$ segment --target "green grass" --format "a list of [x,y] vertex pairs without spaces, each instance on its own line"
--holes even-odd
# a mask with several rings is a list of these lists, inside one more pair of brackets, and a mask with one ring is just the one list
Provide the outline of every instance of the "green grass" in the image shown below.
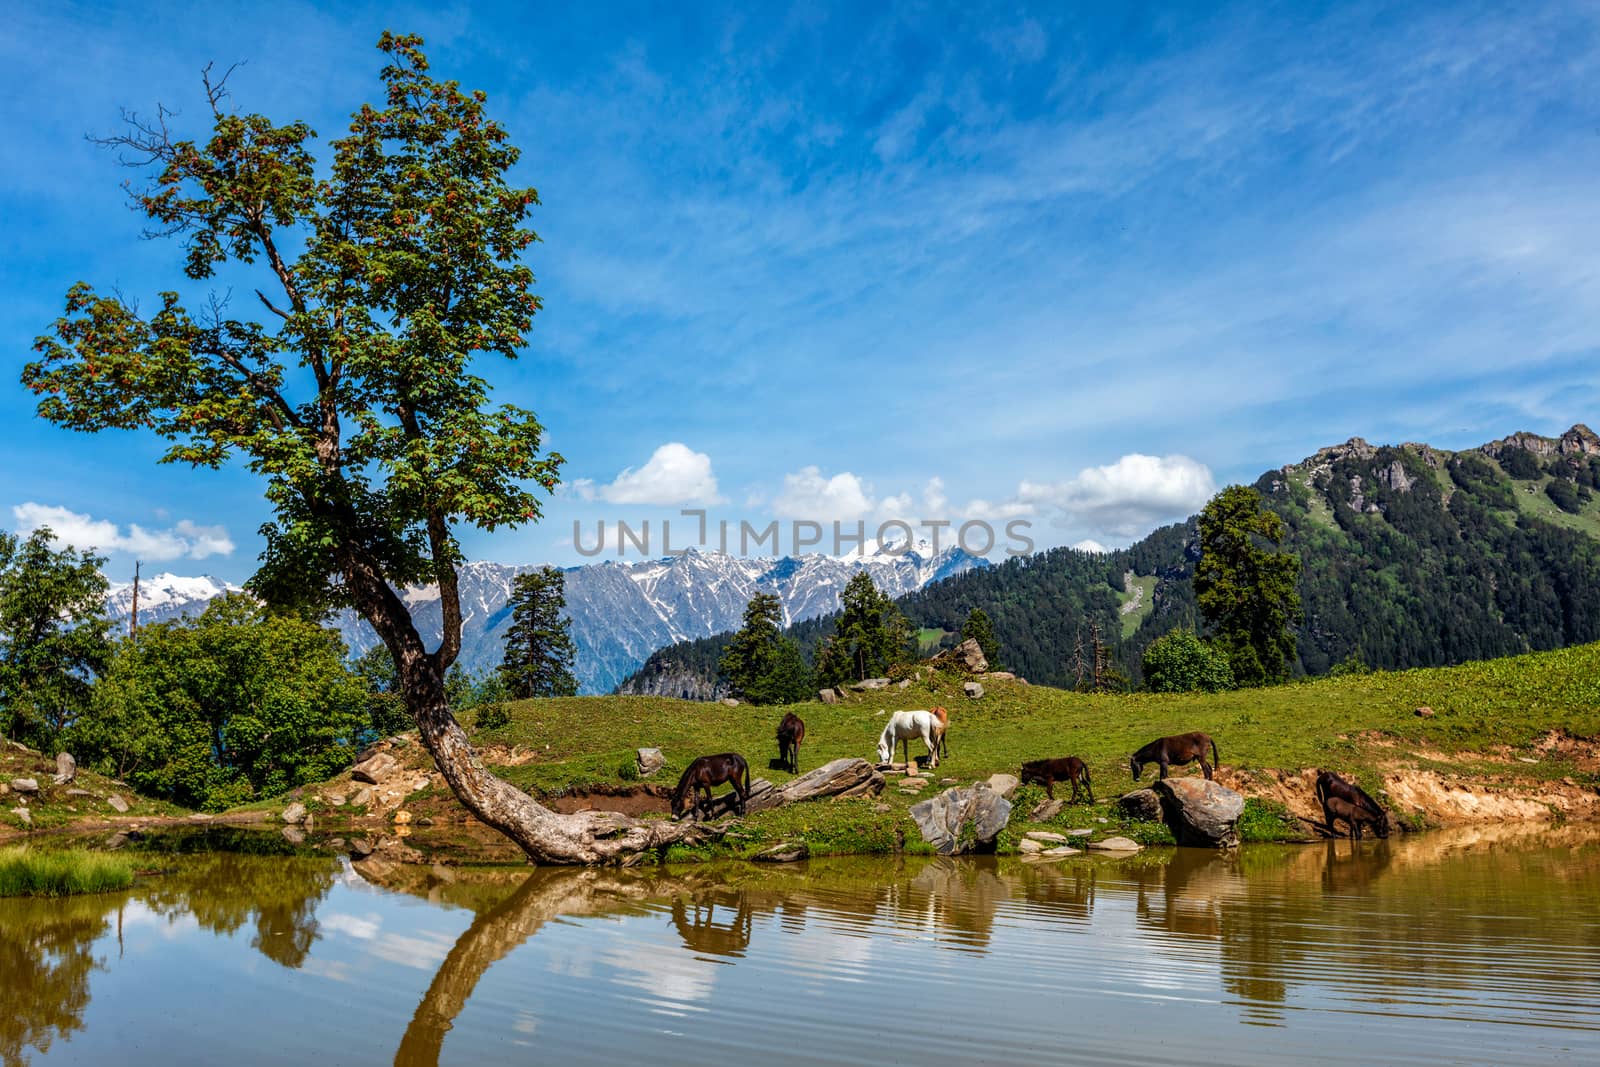
[[21,847],[0,850],[0,897],[25,896],[63,896],[94,893],[127,888],[133,881],[132,863],[124,857],[81,850],[42,851]]
[[[1552,728],[1580,736],[1600,735],[1600,644],[1447,668],[1373,673],[1221,694],[1080,694],[1017,682],[985,681],[986,696],[974,702],[960,693],[958,679],[934,675],[907,688],[854,694],[838,705],[807,703],[793,708],[808,724],[801,771],[839,757],[875,758],[874,746],[884,719],[878,712],[943,704],[951,710],[950,755],[934,774],[966,784],[1038,757],[1077,755],[1089,762],[1097,796],[1111,799],[1134,786],[1126,764],[1129,753],[1156,737],[1198,729],[1212,734],[1228,767],[1248,770],[1327,767],[1371,784],[1396,761],[1428,769],[1417,749],[1453,760],[1439,767],[1470,776],[1506,773],[1506,765],[1476,758],[1502,746],[1539,762],[1513,766],[1520,777],[1555,779],[1582,773],[1568,761],[1537,752],[1529,746]],[[694,756],[734,750],[749,758],[753,775],[780,784],[792,776],[767,764],[777,754],[773,733],[783,709],[696,703],[648,697],[582,697],[513,703],[509,726],[473,735],[476,743],[520,744],[538,754],[533,762],[496,771],[535,794],[600,783],[620,785],[637,746],[660,746],[668,764],[653,780],[671,785]],[[749,817],[737,838],[675,857],[748,856],[784,841],[804,840],[815,854],[886,851],[897,832],[911,845],[921,841],[905,809],[936,791],[937,785],[916,796],[901,795],[894,777],[878,799],[808,804]],[[1030,829],[1091,828],[1096,838],[1120,833],[1151,844],[1170,839],[1159,825],[1125,823],[1109,805],[1070,807],[1045,826],[1021,821],[1041,796],[1020,790],[1008,836]],[[1240,831],[1248,841],[1292,837],[1279,812],[1257,802],[1248,809]],[[1414,715],[1423,704],[1436,710],[1432,719]]]
[[936,652],[941,641],[952,633],[941,628],[922,628],[917,631],[916,637],[920,654],[928,656]]

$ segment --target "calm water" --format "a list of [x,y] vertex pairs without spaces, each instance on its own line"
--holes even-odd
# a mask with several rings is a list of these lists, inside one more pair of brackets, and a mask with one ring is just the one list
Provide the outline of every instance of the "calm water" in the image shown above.
[[[0,901],[0,1063],[322,1064],[733,1063],[1483,1063],[1600,1063],[1600,833],[1589,827],[1538,832],[1455,832],[1384,842],[1248,848],[1234,858],[1184,849],[1149,852],[1123,860],[819,861],[791,868],[701,867],[668,872],[473,870],[431,872],[315,854],[193,854],[155,860],[172,868],[124,894],[55,902]],[[291,851],[275,838],[256,838],[252,849]]]

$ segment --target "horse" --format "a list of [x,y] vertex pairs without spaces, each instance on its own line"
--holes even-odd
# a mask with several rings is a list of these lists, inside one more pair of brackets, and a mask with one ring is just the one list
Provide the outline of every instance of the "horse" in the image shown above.
[[805,737],[806,729],[803,720],[792,712],[786,712],[777,729],[776,736],[779,752],[779,760],[791,773],[798,774],[798,755],[801,743]]
[[1146,745],[1133,754],[1128,763],[1135,782],[1140,779],[1144,765],[1151,763],[1160,763],[1160,779],[1166,779],[1170,766],[1186,764],[1198,760],[1205,778],[1212,779],[1212,765],[1207,763],[1205,756],[1208,746],[1216,764],[1220,766],[1220,758],[1214,740],[1201,731],[1187,734],[1163,737]]
[[941,758],[946,758],[948,754],[947,735],[949,719],[948,710],[942,706],[934,706],[929,712],[938,720],[938,740],[939,754]]
[[1371,825],[1376,835],[1382,839],[1388,836],[1387,819],[1386,815],[1375,815],[1363,806],[1348,801],[1340,797],[1333,796],[1327,798],[1323,803],[1325,818],[1330,833],[1336,833],[1335,819],[1343,818],[1348,825],[1351,838],[1357,840],[1362,839],[1362,828],[1364,824]]
[[1079,802],[1079,786],[1080,780],[1087,791],[1090,804],[1096,803],[1093,795],[1089,769],[1082,760],[1074,756],[1030,761],[1022,763],[1019,777],[1022,784],[1035,783],[1045,786],[1048,798],[1053,799],[1053,785],[1055,781],[1069,782],[1072,787],[1072,803]]
[[[1315,781],[1315,794],[1324,811],[1325,821],[1330,833],[1334,831],[1335,812],[1330,805],[1331,801],[1337,799],[1352,807],[1363,816],[1361,821],[1371,823],[1377,836],[1385,839],[1389,833],[1387,812],[1359,786],[1330,771],[1320,770]],[[1353,837],[1358,837],[1356,823],[1345,816]]]
[[[748,765],[741,755],[732,752],[699,757],[692,762],[681,777],[671,799],[672,817],[681,819],[686,812],[693,818],[702,808],[701,794],[704,794],[704,805],[709,812],[712,800],[711,787],[730,782],[734,788],[735,803],[739,814],[744,816],[746,803],[750,793],[750,779]],[[692,791],[694,798],[692,806],[688,802]]]
[[911,768],[911,758],[909,754],[909,739],[920,736],[927,748],[931,767],[937,767],[939,759],[938,750],[939,718],[927,710],[897,711],[891,714],[880,736],[877,747],[879,762],[888,762],[892,756],[896,743],[904,743],[907,769]]

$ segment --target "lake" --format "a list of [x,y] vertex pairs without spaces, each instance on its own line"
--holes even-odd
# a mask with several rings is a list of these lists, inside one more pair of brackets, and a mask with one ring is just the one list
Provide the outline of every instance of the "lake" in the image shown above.
[[1234,855],[1161,848],[1124,858],[835,859],[788,866],[722,865],[639,871],[419,867],[350,859],[261,832],[191,835],[142,860],[168,869],[119,894],[54,901],[0,900],[0,1062],[7,1064],[586,1064],[638,1060],[661,1064],[1387,1063],[1600,1063],[1600,828],[1466,829],[1378,841],[1247,847]]

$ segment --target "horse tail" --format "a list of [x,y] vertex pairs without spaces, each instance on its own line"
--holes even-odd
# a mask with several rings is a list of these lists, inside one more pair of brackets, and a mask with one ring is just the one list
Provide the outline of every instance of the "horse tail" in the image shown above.
[[1320,771],[1315,781],[1314,792],[1319,805],[1326,808],[1328,797],[1328,781],[1325,776],[1328,772],[1324,771]]
[[1220,755],[1215,740],[1208,735],[1207,739],[1210,744],[1213,756],[1213,762],[1214,766],[1220,767]]
[[748,762],[741,758],[740,762],[743,775],[743,786],[744,794],[747,798],[750,794],[751,784],[750,772]]

